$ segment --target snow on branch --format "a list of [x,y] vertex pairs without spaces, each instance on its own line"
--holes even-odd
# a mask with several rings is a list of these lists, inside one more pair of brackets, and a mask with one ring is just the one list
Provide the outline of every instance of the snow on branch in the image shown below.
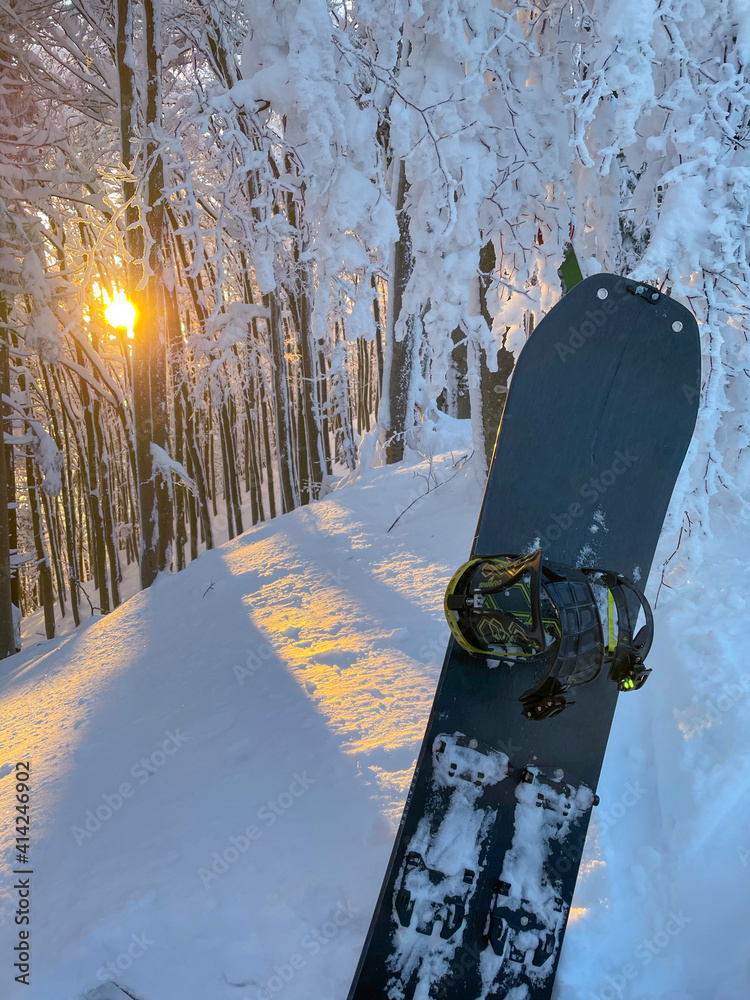
[[28,428],[28,434],[20,439],[11,435],[5,435],[4,439],[6,444],[18,445],[20,443],[29,444],[35,461],[45,476],[40,487],[50,496],[56,496],[60,493],[62,486],[61,474],[63,466],[63,456],[52,437],[47,433],[39,422],[31,417],[20,407],[7,396],[3,395],[3,401],[15,411],[22,419]]
[[158,472],[163,478],[166,484],[171,498],[173,485],[172,475],[174,474],[190,491],[194,496],[198,496],[198,488],[194,481],[188,474],[182,464],[171,458],[164,449],[152,441],[150,445],[150,452],[153,463],[154,473]]

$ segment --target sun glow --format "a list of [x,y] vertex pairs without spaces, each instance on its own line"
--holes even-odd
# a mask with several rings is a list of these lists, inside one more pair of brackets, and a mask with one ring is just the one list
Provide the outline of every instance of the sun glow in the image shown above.
[[102,288],[102,300],[105,304],[104,315],[109,325],[117,329],[126,329],[128,338],[134,338],[134,324],[136,316],[135,308],[122,289],[115,288],[111,298],[106,290]]

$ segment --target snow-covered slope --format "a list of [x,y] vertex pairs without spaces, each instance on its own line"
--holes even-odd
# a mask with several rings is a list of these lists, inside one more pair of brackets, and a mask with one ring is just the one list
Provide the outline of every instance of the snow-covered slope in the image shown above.
[[[482,492],[471,462],[459,463],[470,447],[468,426],[446,420],[432,442],[433,460],[414,455],[400,467],[373,470],[318,502],[249,531],[78,632],[30,648],[3,664],[0,693],[0,995],[11,1000],[74,1000],[105,981],[115,980],[140,1000],[344,1000],[374,904],[427,717],[448,633],[440,605],[446,581],[468,552]],[[621,698],[559,977],[559,999],[637,997],[643,1000],[736,1000],[747,995],[748,929],[743,914],[750,884],[749,757],[743,721],[750,695],[741,624],[746,605],[747,533],[710,541],[701,578],[682,581],[657,608],[658,641],[649,661],[655,673],[643,693]],[[13,945],[18,943],[12,828],[13,766],[31,761],[31,988],[13,982]],[[428,482],[442,482],[386,530]]]

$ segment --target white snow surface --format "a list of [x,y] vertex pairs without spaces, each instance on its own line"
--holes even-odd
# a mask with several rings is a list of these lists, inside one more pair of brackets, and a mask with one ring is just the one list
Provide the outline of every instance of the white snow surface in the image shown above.
[[[370,920],[425,727],[449,632],[441,611],[444,586],[468,553],[483,490],[471,460],[453,479],[454,462],[471,448],[469,423],[444,420],[433,435],[432,460],[412,451],[401,466],[371,470],[319,501],[249,531],[80,629],[32,646],[2,663],[0,702],[0,995],[8,1000],[76,1000],[111,980],[140,1000],[344,1000]],[[750,751],[746,735],[750,685],[746,654],[748,525],[716,512],[699,570],[673,569],[656,608],[657,640],[648,661],[654,672],[643,691],[620,697],[558,976],[556,1000],[745,1000],[750,980],[750,927],[746,918],[750,876]],[[13,983],[13,947],[18,941],[12,850],[13,766],[31,761],[31,987]],[[389,534],[386,528],[424,487],[429,468],[443,484],[413,505]]]

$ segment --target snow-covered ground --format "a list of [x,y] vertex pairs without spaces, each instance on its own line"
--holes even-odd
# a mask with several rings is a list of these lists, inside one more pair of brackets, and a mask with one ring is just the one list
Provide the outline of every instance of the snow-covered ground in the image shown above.
[[[250,530],[80,630],[29,647],[0,666],[0,996],[9,1000],[70,1000],[111,979],[142,1000],[344,1000],[374,905],[427,718],[448,634],[441,607],[445,583],[469,551],[482,489],[472,462],[459,463],[470,449],[468,425],[445,420],[432,445],[432,462],[414,453],[399,467],[371,470],[312,505]],[[750,986],[750,926],[746,918],[750,878],[750,745],[746,737],[750,679],[746,649],[748,526],[716,514],[718,535],[705,543],[703,567],[691,578],[676,572],[659,600],[652,677],[644,691],[620,699],[558,978],[558,1000],[746,1000]],[[13,767],[31,761],[31,987],[14,983],[13,948],[18,942],[12,847]],[[427,485],[443,482],[411,507],[388,534],[387,527]]]

